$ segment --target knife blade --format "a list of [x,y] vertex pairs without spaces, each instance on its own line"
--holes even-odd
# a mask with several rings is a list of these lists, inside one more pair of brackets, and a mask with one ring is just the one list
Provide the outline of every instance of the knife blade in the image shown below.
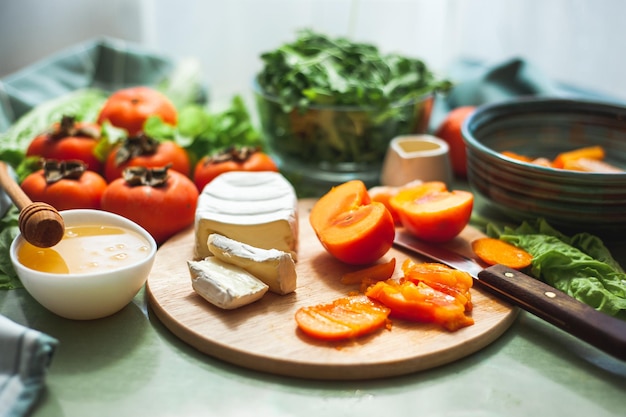
[[394,241],[395,245],[460,270],[466,271],[481,285],[500,298],[527,311],[595,347],[623,361],[626,360],[626,322],[599,311],[588,305],[541,281],[519,271],[500,265],[496,265],[485,268],[472,259],[441,246],[421,241],[405,231],[398,231]]

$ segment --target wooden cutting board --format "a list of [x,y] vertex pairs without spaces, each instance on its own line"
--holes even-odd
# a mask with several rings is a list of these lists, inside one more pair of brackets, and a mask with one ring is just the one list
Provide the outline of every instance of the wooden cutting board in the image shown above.
[[[371,379],[411,373],[445,364],[467,356],[486,346],[499,337],[514,322],[518,309],[496,299],[478,286],[472,287],[473,313],[475,324],[452,333],[434,325],[393,320],[391,330],[381,330],[372,335],[346,342],[323,342],[309,337],[298,330],[294,317],[296,310],[303,306],[330,302],[358,289],[358,285],[349,286],[340,283],[341,274],[359,267],[344,265],[330,256],[321,246],[308,222],[308,216],[313,200],[302,200],[299,205],[300,223],[298,261],[297,265],[298,283],[296,292],[281,296],[269,292],[259,301],[235,310],[223,310],[213,306],[193,291],[186,261],[193,258],[194,235],[191,227],[166,242],[159,250],[146,286],[150,306],[155,314],[172,333],[198,350],[213,357],[250,369],[294,377],[329,380]],[[450,245],[463,252],[470,254],[469,242],[481,233],[468,226]],[[395,257],[398,266],[409,256],[421,260],[413,255],[393,247],[381,261]]]

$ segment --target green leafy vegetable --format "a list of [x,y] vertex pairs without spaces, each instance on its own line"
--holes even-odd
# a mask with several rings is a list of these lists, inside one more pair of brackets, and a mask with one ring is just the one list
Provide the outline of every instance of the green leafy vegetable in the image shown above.
[[18,223],[19,211],[15,206],[11,206],[5,215],[0,220],[0,254],[3,254],[0,257],[0,289],[10,289],[21,288],[23,287],[14,269],[10,259],[9,252],[12,242],[17,235],[19,231]]
[[239,95],[235,95],[227,108],[219,112],[210,112],[206,107],[198,105],[188,105],[179,111],[177,128],[166,124],[158,117],[149,117],[144,130],[149,136],[157,138],[174,140],[186,150],[193,162],[208,154],[213,154],[231,146],[262,146],[263,142],[260,134],[253,124],[248,111],[243,100]]
[[393,53],[384,54],[371,44],[355,42],[343,37],[334,39],[308,29],[300,31],[295,42],[284,45],[273,51],[261,54],[264,67],[257,77],[257,81],[263,93],[277,99],[282,105],[283,111],[288,112],[295,108],[305,109],[312,105],[355,106],[375,108],[385,108],[390,105],[411,102],[429,93],[439,90],[447,90],[451,85],[449,81],[437,79],[423,61]]
[[524,249],[534,256],[530,274],[573,297],[593,307],[610,315],[626,319],[626,273],[599,238],[588,233],[580,233],[569,237],[551,227],[545,219],[539,219],[534,222],[523,222],[517,229],[507,226],[501,227],[491,223],[487,227],[487,234],[501,239]]
[[426,130],[433,92],[449,90],[451,83],[446,80],[439,80],[421,60],[394,54],[383,54],[374,45],[355,42],[342,37],[334,39],[310,30],[299,31],[297,40],[260,55],[264,66],[256,78],[258,90],[256,97],[263,129],[271,148],[283,159],[290,159],[296,164],[305,160],[312,165],[352,163],[380,165],[391,138],[399,134],[406,134]]

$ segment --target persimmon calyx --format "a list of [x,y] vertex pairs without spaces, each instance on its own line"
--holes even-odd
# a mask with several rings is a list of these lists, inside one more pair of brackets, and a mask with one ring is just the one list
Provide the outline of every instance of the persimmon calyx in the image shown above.
[[138,135],[127,137],[121,146],[116,150],[115,161],[116,165],[119,166],[138,156],[149,155],[156,153],[160,143],[155,139],[143,133],[139,133]]
[[74,116],[63,115],[61,119],[60,123],[56,124],[49,133],[49,138],[54,141],[58,141],[67,137],[79,137],[95,139],[99,139],[101,136],[100,130],[94,126],[78,124]]
[[216,153],[212,155],[204,161],[203,165],[206,166],[212,164],[217,164],[225,162],[232,161],[238,163],[242,163],[248,160],[255,153],[260,151],[260,147],[256,146],[243,146],[239,147],[232,145],[223,150]]
[[47,184],[52,184],[64,179],[79,180],[88,166],[83,161],[77,160],[67,160],[43,159],[41,163],[43,167],[45,180]]
[[171,163],[163,167],[156,167],[150,168],[143,166],[134,166],[125,168],[122,173],[122,176],[129,186],[140,186],[161,187],[166,185],[169,177],[168,171],[171,166]]

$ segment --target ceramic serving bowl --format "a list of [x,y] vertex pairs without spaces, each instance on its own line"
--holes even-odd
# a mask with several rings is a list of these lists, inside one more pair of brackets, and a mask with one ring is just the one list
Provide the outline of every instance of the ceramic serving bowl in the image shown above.
[[[50,311],[65,318],[80,320],[96,319],[112,315],[128,305],[146,281],[152,267],[157,249],[157,243],[147,231],[135,223],[119,215],[99,210],[78,209],[59,212],[64,220],[66,232],[62,242],[48,251],[46,259],[53,259],[55,264],[63,265],[71,263],[62,261],[56,256],[58,250],[60,259],[66,257],[58,246],[81,226],[94,227],[90,230],[106,230],[110,232],[94,237],[102,245],[84,250],[86,257],[82,262],[81,270],[62,273],[47,272],[49,268],[41,268],[48,263],[42,261],[32,262],[33,257],[38,260],[44,251],[32,252],[33,246],[29,253],[34,255],[30,257],[24,255],[28,247],[21,233],[13,240],[10,250],[10,257],[17,274],[25,288],[33,298]],[[124,231],[135,240],[125,242],[113,231]],[[83,253],[84,243],[80,243],[73,251]]]
[[326,192],[331,187],[352,179],[360,179],[369,186],[375,185],[379,182],[383,161],[391,140],[399,135],[421,133],[427,130],[435,97],[434,94],[427,94],[415,100],[382,108],[371,108],[352,106],[312,105],[304,111],[293,109],[286,111],[278,99],[264,93],[255,81],[253,86],[262,133],[272,155],[277,161],[281,170],[295,186],[300,196],[318,196]]
[[606,162],[626,171],[626,107],[613,104],[570,99],[528,98],[481,106],[463,123],[462,132],[467,146],[468,178],[469,185],[492,205],[511,217],[519,220],[542,217],[548,220],[553,226],[572,231],[587,231],[606,236],[621,235],[626,231],[626,172],[612,173],[593,173],[558,169],[525,162],[503,155],[502,151],[511,151],[523,155],[553,159],[558,153],[588,146],[601,145],[606,151]]

